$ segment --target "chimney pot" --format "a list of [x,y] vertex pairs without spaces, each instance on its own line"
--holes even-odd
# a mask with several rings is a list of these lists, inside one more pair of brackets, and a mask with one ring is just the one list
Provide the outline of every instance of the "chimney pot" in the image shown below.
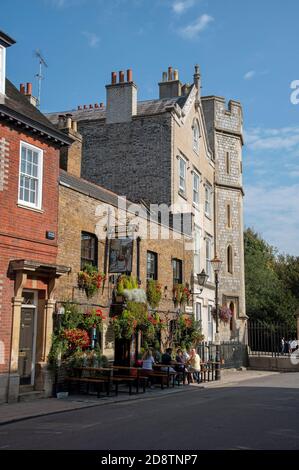
[[66,115],[66,128],[71,129],[72,127],[72,114],[68,113]]
[[22,82],[22,84],[20,84],[20,93],[25,94],[25,86]]
[[119,71],[119,83],[124,83],[124,71]]
[[31,96],[32,94],[32,83],[27,82],[26,87],[26,94]]
[[72,130],[75,132],[77,132],[77,121],[74,121],[73,119],[71,126],[72,124]]
[[87,109],[87,105],[84,105],[84,109]]
[[162,82],[167,82],[167,72],[164,71],[162,74]]
[[173,78],[175,81],[179,80],[179,74],[177,69],[175,69],[173,73]]
[[61,113],[58,117],[58,127],[59,129],[63,129],[65,126],[65,116],[62,114]]
[[93,107],[93,105],[91,104],[89,104],[89,109],[92,109]]
[[100,108],[104,108],[104,103],[102,101],[100,104]]
[[132,69],[128,69],[127,72],[127,82],[133,82],[132,71]]
[[99,108],[99,107],[98,103],[95,103],[94,106],[94,108]]
[[80,105],[78,105],[77,109],[80,110],[82,110],[82,106]]
[[172,81],[172,74],[173,70],[171,66],[169,66],[168,69],[168,81]]
[[114,85],[117,83],[117,76],[116,72],[112,72],[111,75],[111,84]]

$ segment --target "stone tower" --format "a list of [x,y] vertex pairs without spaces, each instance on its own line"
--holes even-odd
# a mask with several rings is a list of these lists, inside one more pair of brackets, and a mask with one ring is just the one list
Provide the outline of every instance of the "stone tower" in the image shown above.
[[202,102],[210,145],[214,153],[215,161],[215,183],[214,187],[215,221],[215,251],[223,261],[219,278],[219,303],[230,308],[233,313],[233,317],[228,325],[224,326],[221,321],[222,329],[221,336],[223,340],[237,339],[244,340],[246,320],[245,303],[244,260],[243,229],[243,198],[244,194],[242,184],[242,148],[243,144],[242,125],[243,120],[240,102],[230,100],[227,109],[224,98],[214,96],[202,97]]

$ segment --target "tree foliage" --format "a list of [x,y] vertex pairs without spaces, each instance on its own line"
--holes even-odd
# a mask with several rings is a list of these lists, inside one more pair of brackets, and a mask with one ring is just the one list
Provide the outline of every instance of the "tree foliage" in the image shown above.
[[251,229],[247,229],[244,233],[245,273],[246,299],[246,311],[250,319],[260,320],[266,322],[279,322],[294,328],[295,322],[294,314],[299,304],[299,258],[279,255],[276,249],[270,245]]

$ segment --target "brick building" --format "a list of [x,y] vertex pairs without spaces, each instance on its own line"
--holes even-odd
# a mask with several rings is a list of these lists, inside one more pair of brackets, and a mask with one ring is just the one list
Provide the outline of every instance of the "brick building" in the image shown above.
[[[242,136],[242,111],[240,103],[231,100],[227,110],[223,97],[201,97],[201,75],[196,65],[192,84],[182,84],[179,79],[178,72],[169,67],[168,72],[163,72],[162,80],[159,84],[159,99],[139,102],[137,98],[137,86],[133,81],[131,69],[127,71],[127,81],[120,71],[118,82],[116,73],[112,72],[111,84],[106,86],[107,96],[106,108],[103,104],[78,106],[77,110],[64,112],[77,121],[79,131],[82,136],[83,153],[81,173],[82,177],[137,202],[143,201],[147,204],[167,205],[173,214],[182,213],[191,215],[191,228],[193,235],[193,250],[192,287],[194,301],[193,310],[196,317],[202,321],[203,334],[208,341],[215,341],[215,323],[212,313],[215,297],[215,285],[211,261],[217,251],[223,261],[220,273],[220,304],[230,307],[234,317],[228,325],[221,322],[221,339],[246,341],[245,334],[246,315],[245,306],[243,240]],[[203,268],[209,276],[207,284],[202,291],[197,281],[197,275]],[[59,113],[53,113],[48,116],[54,124],[58,124]]]
[[21,85],[19,92],[5,76],[5,63],[6,51],[15,41],[1,31],[0,36],[0,226],[0,402],[17,400],[19,395],[26,392],[44,390],[47,383],[46,362],[52,331],[52,316],[55,303],[54,290],[57,278],[68,270],[67,266],[57,266],[58,197],[59,153],[62,146],[68,145],[73,141],[69,137],[58,131],[38,109],[31,103],[35,102],[31,89],[31,84]]
[[[152,278],[159,280],[162,290],[162,298],[157,311],[169,322],[177,317],[177,308],[173,303],[174,264],[180,266],[181,276],[180,283],[191,285],[193,256],[193,252],[187,249],[191,237],[177,233],[173,237],[173,231],[169,228],[169,238],[161,239],[162,225],[153,221],[150,225],[150,213],[145,205],[141,214],[136,215],[135,211],[136,207],[127,199],[124,206],[120,206],[117,194],[100,186],[80,178],[81,168],[81,149],[82,139],[76,128],[76,123],[68,116],[60,119],[60,128],[75,140],[74,145],[61,150],[61,166],[59,192],[59,242],[57,263],[63,265],[69,265],[71,269],[68,275],[61,277],[57,283],[56,298],[63,302],[67,300],[80,304],[82,308],[89,305],[98,305],[107,314],[111,313],[112,293],[117,277],[109,272],[109,246],[115,235],[108,239],[107,231],[101,232],[98,225],[107,225],[107,217],[103,217],[109,209],[115,213],[115,230],[119,236],[131,236],[133,240],[132,267],[129,271],[140,280],[140,287],[146,289],[147,279]],[[85,294],[78,286],[78,274],[86,260],[108,276],[102,291],[89,300]],[[108,316],[102,332],[101,349],[106,356],[111,359],[114,355],[114,340]],[[156,239],[150,238],[150,229],[157,234]],[[126,223],[122,222],[126,216]],[[168,226],[163,228],[168,231]]]

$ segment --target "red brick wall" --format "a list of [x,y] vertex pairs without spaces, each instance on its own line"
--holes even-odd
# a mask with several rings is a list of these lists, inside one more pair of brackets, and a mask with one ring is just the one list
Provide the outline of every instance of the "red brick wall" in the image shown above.
[[[5,363],[0,365],[0,372],[6,371],[8,367],[10,344],[12,313],[11,300],[13,296],[14,281],[8,277],[8,268],[10,260],[17,259],[29,259],[49,263],[56,263],[57,249],[57,240],[51,241],[46,239],[46,231],[54,231],[57,237],[58,229],[58,185],[59,163],[59,150],[38,139],[6,126],[0,122],[0,139],[5,139],[7,146],[8,154],[6,160],[8,164],[7,180],[2,190],[0,188],[0,340],[4,342],[5,348]],[[20,152],[20,141],[24,141],[43,150],[43,179],[42,212],[22,208],[17,206],[18,196],[19,166]],[[27,288],[45,289],[45,284],[28,281]]]

